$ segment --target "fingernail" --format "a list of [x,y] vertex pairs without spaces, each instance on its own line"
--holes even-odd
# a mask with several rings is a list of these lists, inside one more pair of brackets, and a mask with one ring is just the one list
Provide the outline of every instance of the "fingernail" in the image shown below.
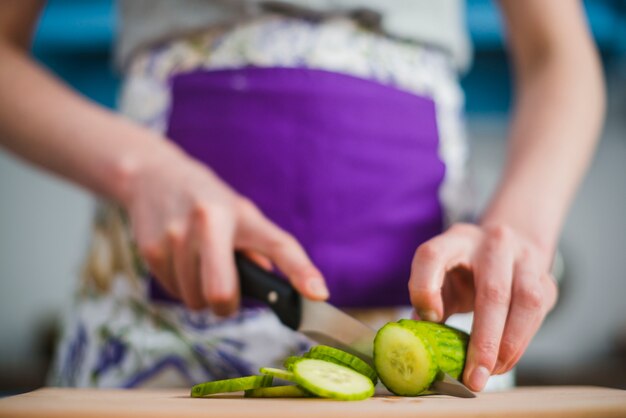
[[329,292],[322,278],[311,278],[308,282],[307,288],[311,294],[321,299],[327,299],[329,296]]
[[439,318],[436,312],[432,310],[419,310],[418,313],[420,319],[427,321],[434,322],[438,322]]
[[478,366],[473,372],[470,377],[470,386],[475,390],[479,391],[483,389],[490,375],[490,373],[488,369],[482,366]]

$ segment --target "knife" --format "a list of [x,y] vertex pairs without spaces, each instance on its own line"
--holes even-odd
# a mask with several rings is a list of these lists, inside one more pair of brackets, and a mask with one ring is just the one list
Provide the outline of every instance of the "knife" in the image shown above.
[[[302,297],[289,282],[261,268],[240,253],[236,253],[235,259],[240,279],[241,295],[267,304],[285,326],[302,333],[311,339],[323,344],[335,347],[351,353],[361,358],[369,364],[373,366],[373,343],[376,332],[366,325],[326,302],[314,301]],[[440,372],[429,390],[438,393],[457,397],[472,398],[477,396],[461,383],[447,374]]]

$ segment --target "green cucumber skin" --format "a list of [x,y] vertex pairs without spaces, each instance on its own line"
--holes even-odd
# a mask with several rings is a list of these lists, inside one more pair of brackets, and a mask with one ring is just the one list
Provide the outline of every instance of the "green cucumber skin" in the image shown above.
[[426,338],[431,345],[436,356],[439,369],[456,379],[461,379],[465,365],[467,349],[469,338],[468,334],[452,327],[442,324],[423,321],[418,321],[407,319],[403,319],[397,322],[402,326],[413,330]]
[[294,377],[292,372],[288,370],[284,370],[270,367],[261,367],[259,371],[262,374],[271,376],[275,378],[289,381],[294,382]]
[[298,356],[289,356],[283,361],[283,365],[288,371],[292,371],[292,367],[294,363],[302,359],[304,357]]
[[295,385],[290,385],[288,386],[282,386],[264,387],[245,391],[244,397],[257,398],[301,398],[310,397],[314,396],[302,388]]
[[270,386],[272,384],[273,380],[272,376],[251,376],[207,382],[198,384],[192,387],[190,397],[204,397],[210,395],[224,393],[236,392]]
[[312,347],[309,352],[304,355],[308,358],[319,359],[335,363],[352,369],[364,375],[372,380],[373,384],[376,385],[378,381],[378,377],[375,370],[361,359],[351,354],[335,348],[322,345],[317,345],[319,346]]
[[[375,337],[373,346],[374,358],[374,362],[379,378],[388,390],[399,396],[418,396],[425,393],[435,379],[439,369],[436,363],[436,357],[430,345],[423,336],[417,333],[412,329],[408,329],[395,322],[391,322],[380,328]],[[421,341],[429,359],[426,365],[421,365],[428,368],[425,372],[427,377],[423,386],[417,386],[400,388],[393,388],[389,381],[379,368],[379,361],[385,361],[383,355],[380,351],[381,341],[384,336],[384,329],[387,327],[399,327],[411,332],[415,337]]]

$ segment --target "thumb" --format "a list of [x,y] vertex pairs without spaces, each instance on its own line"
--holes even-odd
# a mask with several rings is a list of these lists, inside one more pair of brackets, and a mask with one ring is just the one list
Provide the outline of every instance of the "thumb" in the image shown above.
[[463,241],[443,234],[424,243],[417,248],[412,262],[410,279],[408,285],[411,303],[420,319],[433,322],[441,322],[444,318],[443,288],[447,267],[455,264],[464,258],[465,248]]

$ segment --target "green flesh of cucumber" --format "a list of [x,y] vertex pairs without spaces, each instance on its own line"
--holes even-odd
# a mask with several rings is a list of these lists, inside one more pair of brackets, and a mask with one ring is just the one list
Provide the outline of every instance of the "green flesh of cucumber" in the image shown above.
[[374,343],[374,365],[383,384],[393,393],[402,396],[417,396],[429,388],[437,375],[439,369],[436,362],[436,358],[427,339],[422,335],[409,328],[396,323],[388,323],[378,331]]
[[269,367],[263,367],[258,371],[264,375],[272,376],[272,377],[293,382],[294,380],[294,376],[292,372],[285,370]]
[[215,394],[234,392],[249,390],[272,385],[273,380],[272,376],[265,375],[263,376],[251,376],[229,379],[214,381],[198,384],[192,387],[191,393],[191,397],[202,397]]
[[331,398],[339,400],[359,400],[368,398],[372,396],[374,392],[374,386],[372,381],[367,377],[357,372],[350,368],[323,360],[305,358],[299,360],[292,364],[292,370],[295,376],[296,382],[307,391],[315,395],[326,398]]
[[347,352],[332,347],[321,345],[312,347],[309,352],[305,354],[305,357],[310,358],[324,360],[348,367],[370,378],[375,386],[378,380],[377,374],[374,369],[361,359]]
[[289,371],[291,371],[292,365],[296,362],[302,359],[304,357],[296,356],[288,356],[283,362],[283,366]]

